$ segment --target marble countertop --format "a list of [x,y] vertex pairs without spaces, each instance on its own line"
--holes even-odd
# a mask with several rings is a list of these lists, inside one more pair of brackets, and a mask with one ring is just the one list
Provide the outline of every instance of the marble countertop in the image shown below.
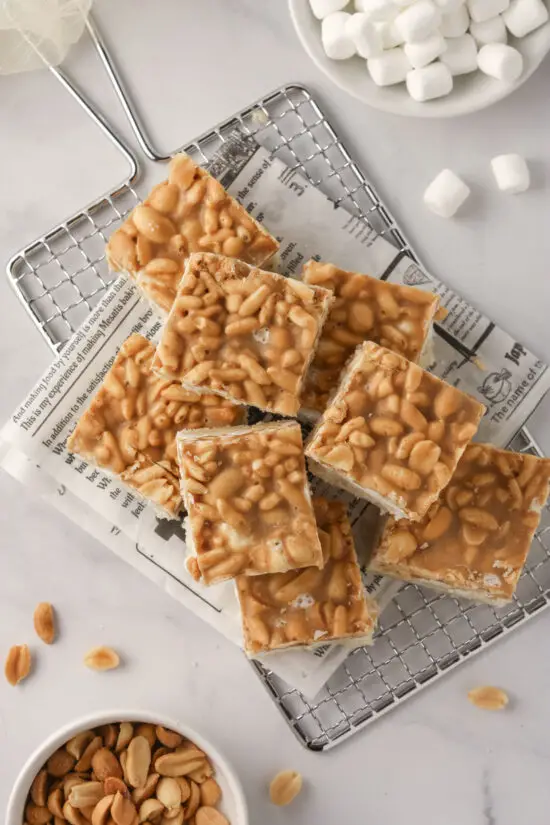
[[[550,658],[547,654],[550,613],[545,613],[326,755],[308,753],[292,736],[242,654],[135,571],[5,475],[1,473],[0,652],[27,640],[40,655],[32,678],[15,690],[0,679],[0,810],[4,809],[13,782],[28,753],[59,726],[82,714],[101,709],[139,707],[186,719],[223,749],[241,775],[250,804],[251,822],[264,825],[359,822],[417,825],[548,825],[550,748]],[[160,4],[97,0],[96,14],[159,146],[168,152],[275,87],[295,80],[314,90],[353,153],[377,185],[430,268],[546,360],[550,360],[549,279],[550,158],[548,154],[550,61],[546,61],[525,87],[489,111],[449,121],[405,120],[365,108],[329,84],[304,54],[292,29],[285,0],[164,0]],[[1,78],[2,124],[0,131],[0,257],[4,262],[15,250],[113,185],[125,175],[124,161],[48,72]],[[5,420],[52,357],[7,284],[1,278],[0,356],[4,365],[0,412]],[[83,40],[67,60],[71,74],[132,144],[127,125],[90,44]],[[433,176],[447,165],[472,184],[473,195],[461,218],[446,223],[421,207],[422,192]],[[522,152],[531,164],[533,188],[515,199],[496,193],[489,168],[490,157],[503,152]],[[305,792],[288,810],[277,810],[268,803],[266,785],[274,773],[289,766],[304,773]],[[53,602],[60,618],[60,640],[50,649],[40,648],[32,630],[32,609],[41,599]],[[512,696],[509,708],[501,714],[482,713],[467,702],[467,690],[483,682],[501,685]],[[96,675],[83,668],[82,657],[90,646],[111,643],[124,655],[124,667],[109,674]],[[550,406],[546,401],[536,414],[533,429],[549,455],[550,433],[543,428]]]

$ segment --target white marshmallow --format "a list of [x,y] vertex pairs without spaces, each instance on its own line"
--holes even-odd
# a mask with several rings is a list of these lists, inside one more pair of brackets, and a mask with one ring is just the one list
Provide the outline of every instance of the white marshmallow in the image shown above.
[[465,74],[477,70],[477,48],[474,38],[469,34],[465,34],[459,37],[451,38],[446,41],[447,48],[441,57],[441,61],[447,66],[453,76]]
[[443,14],[447,14],[455,11],[467,1],[465,0],[433,0]]
[[377,23],[375,25],[380,34],[382,41],[383,49],[391,49],[404,43],[404,40],[401,34],[397,29],[395,25],[395,20],[386,21]]
[[347,4],[349,0],[309,0],[311,9],[314,15],[317,19],[321,20],[328,15],[342,10]]
[[408,43],[421,41],[437,30],[441,23],[441,13],[435,4],[430,0],[419,0],[414,5],[410,6],[401,12],[395,19],[395,25],[397,29]]
[[322,42],[325,53],[330,58],[336,60],[344,60],[353,56],[356,52],[355,46],[347,31],[347,23],[351,16],[350,14],[343,12],[335,12],[324,18],[322,22]]
[[441,97],[450,93],[453,86],[453,80],[450,70],[442,63],[436,62],[426,66],[409,71],[406,78],[406,83],[407,89],[410,95],[415,101],[422,102]]
[[367,60],[367,66],[371,77],[375,84],[379,86],[384,86],[396,84],[404,81],[411,67],[410,63],[401,47],[397,47],[386,51],[381,55]]
[[443,169],[426,189],[423,198],[425,204],[431,211],[440,216],[446,218],[452,217],[470,194],[470,189],[451,169]]
[[459,37],[467,32],[470,20],[466,7],[464,5],[459,7],[456,11],[447,14],[443,14],[440,29],[441,34],[447,38]]
[[512,83],[518,79],[523,70],[523,58],[519,51],[514,48],[504,44],[496,43],[492,43],[483,46],[478,53],[478,66],[481,71],[490,76],[503,81]]
[[403,9],[407,7],[412,5],[418,1],[416,0],[393,0],[395,6],[399,9]]
[[485,45],[489,43],[507,43],[507,36],[506,27],[502,16],[499,15],[486,21],[476,23],[473,20],[470,25],[470,32],[479,46]]
[[424,40],[414,43],[407,43],[404,47],[404,51],[413,68],[421,68],[429,64],[443,53],[447,47],[447,43],[445,39],[439,32],[436,32]]
[[467,0],[467,7],[471,17],[474,22],[482,22],[489,19],[506,10],[509,6],[510,0]]
[[373,21],[379,21],[388,20],[395,16],[396,12],[395,6],[392,0],[355,0],[355,7],[357,12],[366,13]]
[[548,21],[549,17],[548,8],[542,0],[511,0],[510,6],[503,14],[504,23],[513,36],[521,38],[542,25]]
[[491,161],[491,166],[498,188],[502,191],[511,194],[516,194],[527,190],[530,185],[530,176],[529,169],[523,157],[517,154],[508,154],[494,157]]
[[346,24],[346,32],[354,44],[357,52],[361,57],[365,58],[374,57],[381,53],[383,49],[382,42],[382,37],[374,22],[364,13],[358,13],[350,16]]

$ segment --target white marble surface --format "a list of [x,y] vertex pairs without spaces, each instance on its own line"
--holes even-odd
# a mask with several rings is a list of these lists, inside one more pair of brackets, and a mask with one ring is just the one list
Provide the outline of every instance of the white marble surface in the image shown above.
[[[1,474],[0,651],[27,640],[39,656],[33,677],[16,691],[0,679],[0,811],[4,808],[13,781],[26,755],[49,733],[79,714],[101,708],[139,706],[187,719],[223,748],[243,778],[254,823],[333,823],[343,821],[417,825],[548,825],[550,748],[550,660],[547,654],[550,613],[542,615],[326,756],[306,752],[293,738],[242,655],[134,571],[5,476]],[[550,359],[549,305],[550,113],[547,96],[550,68],[548,60],[523,89],[490,110],[464,119],[436,122],[403,120],[363,108],[326,83],[301,50],[290,24],[285,0],[164,0],[159,3],[98,0],[97,15],[138,98],[157,142],[168,151],[267,91],[293,79],[314,89],[353,152],[382,191],[432,270],[464,293],[544,358]],[[12,252],[124,176],[124,162],[47,73],[0,79],[2,126],[0,133],[0,257],[4,262]],[[48,362],[50,354],[2,278],[0,348],[4,377],[0,412],[5,419]],[[452,166],[474,187],[470,205],[459,220],[447,223],[426,212],[419,201],[426,184],[444,166]],[[72,73],[126,135],[129,131],[89,45],[83,42],[69,60]],[[509,199],[495,192],[488,164],[492,155],[510,151],[523,153],[532,165],[533,189],[525,195]],[[267,803],[266,783],[274,772],[289,765],[303,772],[307,789],[289,811],[278,811]],[[41,648],[32,633],[32,610],[39,599],[54,602],[61,618],[60,639],[52,649]],[[512,695],[511,707],[500,715],[485,714],[470,706],[465,697],[468,688],[484,682],[500,684]],[[126,665],[113,674],[95,675],[80,664],[87,647],[104,642],[118,647]],[[539,411],[536,432],[549,451],[550,435],[543,426],[550,404]]]

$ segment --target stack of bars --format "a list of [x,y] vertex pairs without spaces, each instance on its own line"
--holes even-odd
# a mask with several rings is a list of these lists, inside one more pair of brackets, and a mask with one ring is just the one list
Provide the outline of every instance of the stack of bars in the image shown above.
[[[111,267],[130,276],[164,321],[157,345],[136,334],[125,341],[104,381],[69,439],[68,449],[107,471],[153,505],[161,518],[178,518],[185,506],[189,573],[208,586],[234,579],[240,604],[245,648],[250,655],[297,646],[313,646],[334,640],[355,647],[372,641],[378,606],[365,594],[346,504],[311,495],[305,466],[333,486],[335,498],[344,491],[377,505],[383,516],[378,541],[370,562],[372,570],[430,586],[449,588],[459,595],[493,601],[511,599],[548,491],[550,461],[470,444],[484,411],[483,404],[425,371],[418,363],[428,350],[439,298],[429,292],[390,283],[314,260],[306,264],[300,281],[257,267],[276,264],[277,241],[207,173],[184,154],[172,160],[168,180],[158,185],[110,238],[106,254]],[[248,406],[284,418],[248,426]],[[298,418],[315,426],[305,446]]]

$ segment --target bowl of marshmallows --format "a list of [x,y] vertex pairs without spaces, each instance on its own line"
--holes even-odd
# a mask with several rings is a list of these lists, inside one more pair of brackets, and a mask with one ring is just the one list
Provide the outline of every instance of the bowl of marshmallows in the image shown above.
[[510,94],[532,74],[550,49],[549,0],[289,0],[292,19],[303,46],[320,69],[340,87],[362,101],[385,111],[408,116],[445,117],[469,113],[486,107]]

